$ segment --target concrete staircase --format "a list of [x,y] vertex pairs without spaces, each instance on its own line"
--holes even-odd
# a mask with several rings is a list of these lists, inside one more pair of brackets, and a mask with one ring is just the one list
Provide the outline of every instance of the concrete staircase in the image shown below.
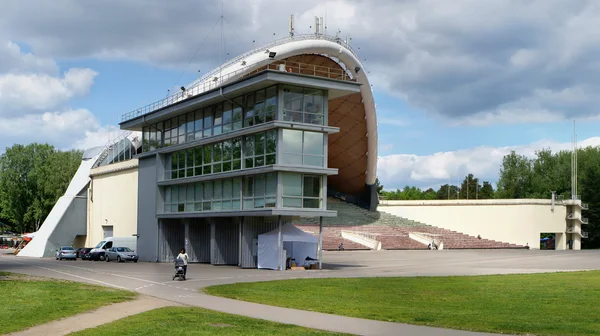
[[[342,242],[345,250],[369,250],[369,247],[342,237],[342,231],[348,232],[381,242],[381,248],[389,250],[395,249],[401,250],[429,249],[422,239],[414,239],[409,236],[430,237],[438,243],[442,241],[445,249],[503,249],[526,248],[518,245],[478,238],[454,231],[443,229],[389,214],[384,212],[371,212],[359,207],[334,198],[328,198],[328,210],[337,210],[338,217],[323,218],[323,250],[337,250],[340,243]],[[319,229],[318,218],[300,218],[295,224],[298,228],[317,235]]]

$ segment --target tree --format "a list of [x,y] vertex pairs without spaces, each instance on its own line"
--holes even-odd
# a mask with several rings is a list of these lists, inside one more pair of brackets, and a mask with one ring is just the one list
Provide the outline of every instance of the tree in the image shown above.
[[493,187],[490,182],[486,181],[484,181],[482,186],[481,187],[478,192],[478,198],[481,199],[490,199],[494,198],[494,191]]
[[381,195],[383,190],[384,186],[380,184],[380,182],[378,178],[376,178],[375,185],[377,192],[377,193]]
[[457,198],[458,188],[458,187],[454,185],[444,184],[438,190],[436,194],[436,199],[440,200],[455,199]]
[[58,199],[65,191],[81,161],[82,151],[73,151],[65,152],[57,151],[52,145],[32,143],[26,146],[16,145],[6,149],[5,153],[0,156],[0,216],[7,219],[11,224],[12,229],[21,233],[32,230],[37,230],[47,216]]
[[511,199],[518,198],[527,198],[531,191],[531,180],[532,176],[531,171],[531,162],[525,155],[517,155],[515,151],[511,151],[508,155],[504,156],[497,186],[497,198],[507,198]]
[[478,195],[478,191],[481,187],[477,178],[474,178],[473,174],[468,174],[463,181],[461,185],[460,192],[460,199],[476,199]]
[[582,248],[600,248],[600,163],[600,150],[595,158],[586,162],[588,163],[582,171],[583,176],[580,181],[582,186],[582,192],[581,194],[583,202],[588,204],[590,210],[584,210],[582,215],[589,219],[589,224],[582,227],[584,230],[588,231],[588,239],[582,239]]

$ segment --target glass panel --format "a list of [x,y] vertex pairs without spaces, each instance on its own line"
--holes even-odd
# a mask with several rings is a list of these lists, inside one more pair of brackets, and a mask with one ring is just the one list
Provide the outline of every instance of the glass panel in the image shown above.
[[304,98],[305,108],[305,112],[315,113],[319,114],[323,114],[323,91],[315,89],[305,89]]
[[222,181],[220,180],[216,180],[215,182],[214,180],[213,198],[214,199],[222,199]]
[[201,166],[202,164],[202,147],[198,147],[193,151],[195,151],[194,156],[194,165],[197,166]]
[[268,88],[267,88],[266,92],[265,113],[265,121],[268,122],[274,120],[277,109],[277,86],[273,86]]
[[202,211],[202,203],[200,202],[196,202],[194,205],[194,211]]
[[276,203],[276,198],[272,197],[270,198],[266,198],[265,201],[265,207],[267,208],[271,208],[275,207]]
[[291,111],[302,111],[303,105],[303,88],[299,87],[286,86],[283,91],[284,91],[284,98],[283,96],[284,104],[284,109]]
[[223,201],[222,204],[222,210],[231,210],[232,208],[232,206],[231,201]]
[[283,152],[286,153],[302,153],[302,131],[284,129],[282,130]]
[[213,201],[212,206],[212,210],[215,211],[221,211],[222,209],[222,205],[221,201]]
[[183,143],[185,142],[185,138],[186,128],[185,130],[186,124],[186,116],[184,115],[178,117],[178,122],[179,128],[178,132],[179,138],[179,143]]
[[206,166],[206,164],[210,164],[212,159],[212,146],[208,145],[203,147],[203,162]]
[[186,164],[186,157],[185,152],[179,152],[178,159],[178,168],[180,169],[185,168]]
[[144,152],[149,150],[149,144],[148,146],[149,136],[149,128],[147,127],[143,127],[142,138],[142,147]]
[[241,160],[234,160],[232,164],[232,170],[237,170],[241,169]]
[[261,155],[265,153],[265,133],[257,133],[259,134],[255,134],[254,151],[255,155]]
[[186,137],[187,137],[186,141],[192,141],[195,139],[194,130],[194,123],[195,121],[194,112],[191,112],[187,114]]
[[194,200],[194,191],[193,185],[188,185],[186,189],[187,190],[186,201],[187,202],[193,202]]
[[183,203],[185,200],[186,194],[186,190],[185,186],[179,186],[178,191],[178,201],[179,203]]
[[211,209],[211,202],[203,202],[203,211],[210,211]]
[[239,200],[236,200],[232,201],[232,209],[235,210],[240,210],[241,208],[241,204]]
[[302,199],[300,198],[288,198],[284,197],[282,200],[283,207],[301,208],[302,206]]
[[283,195],[290,196],[302,196],[302,175],[294,173],[283,173]]
[[213,181],[203,182],[203,199],[206,201],[212,200],[213,192]]
[[228,172],[232,170],[232,166],[231,162],[227,161],[222,164],[222,171],[224,172]]
[[184,212],[185,208],[184,207],[184,203],[179,203],[177,206],[177,211],[180,212]]
[[178,169],[178,178],[184,178],[185,176],[185,171],[184,169],[180,169],[179,171]]
[[232,119],[233,107],[231,102],[227,101],[228,102],[224,102],[223,113],[223,124],[227,124],[232,122]]
[[276,130],[271,130],[273,131],[267,131],[266,134],[266,152],[267,154],[276,152]]
[[319,176],[309,175],[305,175],[304,177],[304,181],[303,196],[306,197],[320,197],[321,181],[321,177]]
[[214,124],[213,135],[217,135],[222,133],[222,129],[223,113],[223,108],[222,104],[217,104],[215,108]]
[[270,196],[275,196],[277,191],[277,177],[276,173],[268,173],[266,177],[266,183],[267,183],[266,187],[266,191],[265,195]]
[[248,94],[246,97],[246,104],[244,126],[246,127],[254,125],[254,118],[253,120],[254,114],[254,106],[255,102],[254,98],[254,94]]
[[244,199],[243,204],[244,209],[253,209],[254,207],[254,201],[251,197],[251,199]]
[[237,177],[233,179],[232,184],[232,197],[235,201],[235,199],[239,200],[240,198],[241,187],[242,181],[241,177]]
[[226,179],[222,181],[223,185],[223,193],[222,198],[225,199],[231,199],[232,197],[232,180],[230,179]]
[[303,199],[303,207],[306,208],[320,208],[320,199]]
[[265,199],[263,198],[255,198],[254,201],[254,208],[264,208],[265,203]]
[[220,143],[216,143],[214,144],[213,145],[213,162],[221,162],[222,160],[222,144]]
[[222,156],[223,156],[222,160],[225,161],[230,161],[232,158],[232,149],[233,143],[232,145],[232,140],[227,140],[222,143],[222,152],[223,150]]
[[172,204],[171,207],[171,212],[177,212],[178,206],[177,204]]
[[265,175],[258,175],[255,177],[254,186],[254,196],[257,197],[261,197],[265,195]]
[[202,109],[198,109],[200,110],[195,111],[195,116],[194,129],[196,132],[199,131],[203,129],[203,113]]
[[200,201],[203,199],[202,188],[202,183],[200,182],[194,184],[195,194],[195,199],[196,201]]
[[243,114],[242,108],[241,107],[243,104],[243,97],[238,97],[233,100],[235,104],[234,103],[234,107],[232,115],[233,125],[233,129],[236,130],[242,128]]
[[179,163],[178,154],[180,153],[176,152],[171,155],[171,170],[177,170],[178,168],[178,161]]
[[304,156],[303,161],[303,165],[312,166],[316,166],[323,167],[324,165],[323,161],[324,161],[322,156]]
[[165,198],[164,202],[167,203],[171,203],[171,187],[166,187],[165,190]]
[[232,140],[232,155],[234,159],[240,159],[241,157],[241,138],[237,138]]
[[267,155],[266,158],[265,165],[274,165],[276,162],[276,154],[270,154],[272,155]]
[[244,185],[243,196],[246,197],[250,197],[254,196],[254,191],[253,193],[254,187],[254,178],[251,176],[246,176],[248,177],[244,177]]
[[244,139],[244,144],[245,146],[244,151],[245,157],[250,157],[254,155],[254,137],[252,136],[245,136]]
[[254,160],[254,166],[256,167],[260,167],[265,165],[265,163],[264,156],[256,156]]
[[203,137],[207,137],[212,135],[212,122],[213,124],[212,115],[212,108],[209,107],[204,109],[204,119],[203,126],[204,130],[203,133]]
[[302,155],[300,154],[283,154],[282,159],[282,164],[295,165],[302,165]]
[[303,149],[303,153],[306,154],[320,155],[324,155],[324,133],[309,132],[305,131],[304,134]]

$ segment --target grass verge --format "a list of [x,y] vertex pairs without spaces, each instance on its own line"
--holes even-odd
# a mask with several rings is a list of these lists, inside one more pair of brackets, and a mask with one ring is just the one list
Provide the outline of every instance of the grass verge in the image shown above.
[[25,329],[55,320],[92,310],[104,305],[122,302],[135,298],[135,293],[80,283],[60,280],[1,272],[0,277],[0,295],[4,303],[0,306],[0,334],[8,333]]
[[70,334],[74,336],[137,335],[228,335],[343,335],[295,326],[212,311],[200,308],[182,307],[166,307],[132,316],[98,327]]
[[361,318],[486,332],[525,333],[540,335],[597,335],[600,328],[600,272],[596,271],[518,275],[451,277],[305,279],[212,286],[204,289],[206,294],[271,305]]

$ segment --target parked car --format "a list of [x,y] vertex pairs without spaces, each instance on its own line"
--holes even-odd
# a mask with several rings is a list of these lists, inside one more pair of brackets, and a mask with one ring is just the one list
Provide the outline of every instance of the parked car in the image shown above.
[[57,260],[68,259],[76,260],[77,258],[77,254],[74,248],[69,246],[63,246],[58,250],[56,254],[56,258]]
[[136,252],[127,247],[112,247],[106,251],[106,255],[105,259],[108,263],[111,260],[115,260],[119,262],[130,261],[137,263],[138,259],[138,256]]
[[81,248],[78,253],[78,257],[82,259],[83,260],[90,260],[90,252],[92,249],[93,248],[85,247],[83,248]]

